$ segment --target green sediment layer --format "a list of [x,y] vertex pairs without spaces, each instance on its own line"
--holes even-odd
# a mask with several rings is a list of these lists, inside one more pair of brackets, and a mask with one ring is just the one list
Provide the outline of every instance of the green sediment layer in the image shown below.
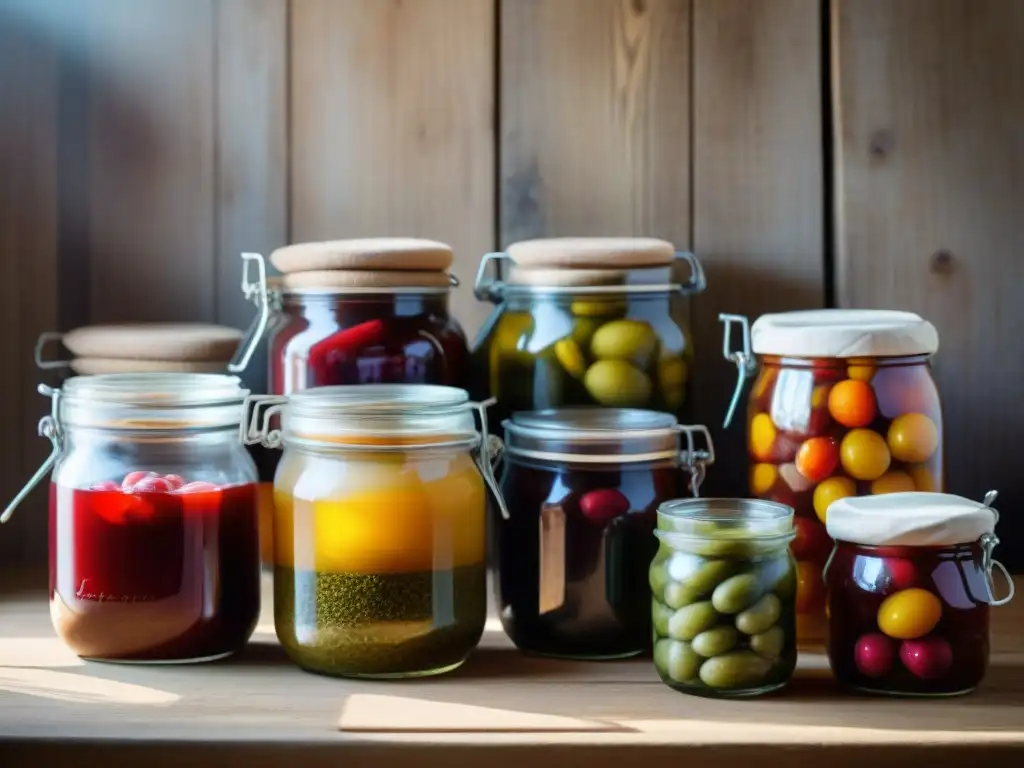
[[479,641],[486,618],[486,575],[483,563],[442,571],[389,574],[367,574],[319,572],[276,566],[274,577],[275,621],[278,636],[290,656],[305,669],[336,675],[410,675],[444,669],[460,662]]

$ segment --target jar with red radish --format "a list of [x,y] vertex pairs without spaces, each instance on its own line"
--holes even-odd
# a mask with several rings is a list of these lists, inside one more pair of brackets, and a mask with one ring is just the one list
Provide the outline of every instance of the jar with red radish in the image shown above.
[[[257,346],[266,338],[268,353],[268,393],[285,396],[308,388],[332,385],[390,384],[431,384],[465,388],[468,369],[468,349],[464,331],[450,313],[450,291],[459,282],[448,271],[453,259],[452,249],[443,243],[407,238],[379,238],[296,244],[274,250],[269,259],[282,276],[268,278],[264,258],[258,254],[244,254],[243,290],[259,312],[230,370],[238,374],[248,365]],[[268,450],[257,462],[262,486],[271,496],[279,454]]]
[[214,660],[241,650],[255,628],[260,608],[259,557],[256,468],[241,439],[246,391],[234,376],[192,373],[142,373],[81,376],[68,379],[61,389],[39,388],[52,398],[52,412],[41,420],[38,430],[53,443],[49,458],[0,517],[4,522],[35,485],[52,472],[49,509],[50,577],[50,613],[57,635],[80,657],[101,662],[180,663]]
[[[843,685],[864,692],[901,696],[949,696],[974,691],[985,675],[989,653],[989,608],[1007,603],[1013,596],[1013,583],[1002,564],[992,558],[998,542],[994,530],[999,516],[992,507],[997,493],[991,491],[982,503],[949,494],[909,492],[872,497],[840,499],[828,508],[828,532],[835,540],[835,548],[825,570],[829,619],[827,654],[836,679]],[[1009,585],[1006,596],[996,599],[993,571],[999,569]]]
[[[795,508],[796,537],[792,545],[798,573],[797,614],[798,640],[804,646],[820,646],[825,637],[824,589],[819,575],[832,546],[825,528],[829,504],[840,498],[912,491],[943,491],[943,412],[929,362],[939,346],[936,328],[916,314],[898,311],[829,309],[762,315],[751,327],[744,316],[721,315],[725,326],[724,353],[739,369],[737,384],[726,418],[727,427],[738,408],[747,376],[756,376],[747,400],[747,441],[749,460],[749,492],[752,497],[779,502]],[[734,349],[731,334],[735,324],[742,330],[742,344]]]
[[[654,533],[658,505],[690,489],[696,494],[707,467],[715,461],[711,438],[705,426],[680,426],[672,415],[650,411],[578,407],[516,413],[505,422],[505,448],[501,486],[509,517],[494,521],[497,568],[495,585],[501,620],[507,634],[522,651],[540,655],[579,659],[621,658],[639,654],[651,648],[651,616],[648,571],[658,546]],[[706,447],[698,450],[694,435],[703,435]]]

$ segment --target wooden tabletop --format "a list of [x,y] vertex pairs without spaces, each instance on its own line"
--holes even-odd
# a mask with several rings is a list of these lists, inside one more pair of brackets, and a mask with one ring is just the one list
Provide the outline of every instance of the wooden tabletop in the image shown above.
[[675,693],[658,680],[649,659],[595,663],[567,662],[530,658],[516,652],[493,619],[482,644],[461,669],[446,676],[405,682],[365,682],[326,678],[302,672],[289,662],[274,637],[269,603],[249,647],[236,658],[215,664],[159,667],[83,663],[64,648],[51,631],[42,578],[24,588],[9,587],[0,601],[0,765],[192,766],[356,766],[553,766],[622,767],[622,760],[643,758],[693,766],[845,765],[874,768],[928,759],[930,768],[969,764],[1024,766],[1024,600],[993,610],[993,651],[989,675],[979,690],[966,697],[942,700],[899,700],[846,695],[835,687],[823,655],[802,652],[797,676],[781,694],[748,701],[718,701]]

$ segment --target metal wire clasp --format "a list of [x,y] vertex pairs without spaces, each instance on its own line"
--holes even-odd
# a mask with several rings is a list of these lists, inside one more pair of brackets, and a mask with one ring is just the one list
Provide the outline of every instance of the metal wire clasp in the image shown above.
[[690,272],[690,276],[687,282],[679,285],[679,290],[681,294],[686,295],[703,292],[707,286],[706,277],[701,262],[694,253],[690,252],[679,251],[674,254],[674,260],[684,262],[689,266]]
[[280,448],[282,443],[281,429],[271,429],[271,419],[276,415],[282,412],[288,401],[288,397],[275,395],[247,395],[243,402],[243,412],[240,427],[240,440],[245,445],[259,445],[273,449]]
[[[227,369],[232,373],[238,373],[245,370],[265,333],[269,322],[270,308],[265,260],[260,253],[242,253],[243,269],[241,287],[246,300],[253,302],[257,308],[257,317],[247,331]],[[256,264],[257,278],[254,283],[250,276],[250,264]]]
[[51,452],[42,464],[0,515],[0,524],[5,523],[9,520],[15,510],[54,467],[62,451],[62,433],[57,413],[60,390],[52,388],[46,385],[39,385],[36,391],[51,398],[51,413],[41,418],[38,424],[38,434],[49,439],[51,443]]
[[[737,382],[723,424],[723,428],[729,427],[739,404],[746,379],[753,375],[756,369],[756,359],[752,354],[749,322],[746,316],[722,313],[718,319],[724,324],[723,345],[723,355],[725,359],[735,364],[737,368]],[[742,333],[742,348],[738,350],[732,350],[731,331],[733,323],[740,324]]]
[[[703,425],[677,425],[677,429],[686,436],[686,451],[681,451],[680,459],[685,468],[691,474],[691,491],[694,498],[699,498],[699,488],[706,476],[707,467],[713,465],[715,461],[715,452],[712,437],[707,427]],[[700,450],[696,449],[694,436],[696,433],[704,436],[706,448]]]
[[38,339],[34,351],[34,360],[37,367],[42,370],[48,370],[64,368],[70,366],[71,360],[47,360],[43,359],[43,354],[47,345],[53,342],[58,342],[63,339],[64,334],[60,332],[43,332]]
[[[987,597],[990,605],[998,607],[1006,604],[1011,601],[1015,593],[1015,588],[1013,580],[1005,566],[993,558],[993,551],[1000,541],[994,533],[984,533],[979,540],[982,550],[982,564],[985,572]],[[994,595],[994,585],[993,572],[995,568],[999,570],[1008,584],[1009,592],[1005,597],[997,600]],[[983,500],[983,505],[994,513],[996,524],[999,519],[999,512],[992,507],[998,495],[998,491],[990,490],[986,494]]]
[[494,463],[503,451],[502,441],[495,435],[491,435],[488,428],[487,409],[497,402],[496,397],[480,402],[470,402],[469,405],[476,410],[480,419],[480,430],[481,440],[477,455],[477,465],[497,504],[502,518],[506,520],[510,519],[510,514],[495,476],[493,467]]

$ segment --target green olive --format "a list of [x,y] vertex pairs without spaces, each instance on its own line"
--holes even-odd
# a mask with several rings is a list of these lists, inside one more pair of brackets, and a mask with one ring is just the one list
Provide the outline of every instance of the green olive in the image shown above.
[[658,600],[652,598],[652,624],[657,637],[668,637],[668,623],[674,613],[672,609],[663,604]]
[[581,378],[586,371],[586,360],[578,344],[570,336],[554,343],[554,353],[556,358],[566,372],[574,378]]
[[716,656],[731,650],[737,643],[739,639],[739,634],[733,626],[718,626],[700,633],[693,639],[691,644],[694,651],[706,658]]
[[756,635],[767,631],[778,621],[782,611],[782,604],[779,598],[771,593],[767,593],[748,608],[737,614],[735,621],[736,628],[748,635]]
[[759,655],[769,659],[775,659],[782,653],[785,643],[785,635],[784,631],[780,626],[776,625],[762,633],[751,636],[749,642],[751,649]]
[[710,602],[704,601],[685,606],[675,611],[668,623],[668,633],[671,638],[678,640],[691,640],[702,632],[714,626],[719,619],[719,615]]
[[687,643],[669,639],[662,639],[655,643],[653,656],[656,667],[661,673],[674,681],[681,683],[695,679],[700,667],[701,657],[697,655]]
[[756,573],[743,573],[729,578],[717,586],[713,592],[711,602],[717,611],[727,614],[735,614],[741,612],[755,603],[760,596],[763,590]]
[[623,360],[632,361],[641,366],[645,366],[656,349],[658,339],[650,325],[645,322],[628,319],[620,319],[608,322],[596,330],[591,341],[591,351],[594,356],[603,360]]
[[707,660],[700,666],[700,680],[710,687],[720,689],[746,688],[762,683],[771,670],[771,662],[750,651],[733,651]]
[[609,317],[624,313],[627,308],[627,303],[623,298],[609,296],[604,298],[594,298],[586,300],[579,299],[571,302],[570,307],[570,312],[577,317]]
[[590,342],[595,332],[600,325],[600,321],[594,318],[586,317],[577,317],[574,322],[570,336],[582,348],[589,348]]
[[651,383],[643,372],[624,360],[599,360],[589,367],[584,376],[583,383],[590,395],[601,405],[612,407],[638,407],[648,404],[651,394]]
[[665,589],[669,582],[669,577],[667,567],[664,560],[660,562],[653,562],[649,569],[649,582],[653,596],[659,600],[663,598],[665,594]]

